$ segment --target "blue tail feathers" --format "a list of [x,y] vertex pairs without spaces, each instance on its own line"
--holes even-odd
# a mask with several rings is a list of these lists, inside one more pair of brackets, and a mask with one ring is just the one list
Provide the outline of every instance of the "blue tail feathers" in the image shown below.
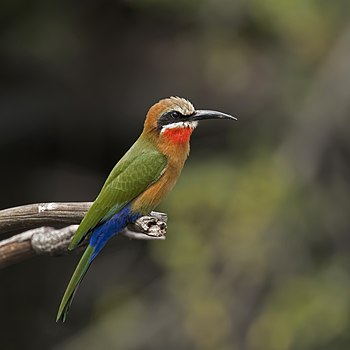
[[141,215],[138,214],[131,211],[130,204],[117,213],[107,221],[102,223],[93,230],[90,238],[90,242],[79,262],[68,285],[61,302],[56,321],[62,320],[64,322],[77,289],[91,263],[111,237],[115,235],[125,228],[130,223],[134,223]]
[[105,245],[110,238],[122,231],[129,223],[133,223],[143,215],[136,213],[132,212],[129,204],[113,216],[107,221],[96,227],[92,232],[90,239],[90,245],[95,249],[90,257],[89,262],[91,262],[95,258]]

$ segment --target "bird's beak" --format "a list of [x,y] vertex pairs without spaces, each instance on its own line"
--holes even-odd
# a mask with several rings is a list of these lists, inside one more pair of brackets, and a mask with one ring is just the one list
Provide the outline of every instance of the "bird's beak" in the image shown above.
[[209,110],[196,110],[195,112],[190,118],[191,121],[196,121],[208,119],[224,119],[237,120],[237,118],[235,117],[221,112]]

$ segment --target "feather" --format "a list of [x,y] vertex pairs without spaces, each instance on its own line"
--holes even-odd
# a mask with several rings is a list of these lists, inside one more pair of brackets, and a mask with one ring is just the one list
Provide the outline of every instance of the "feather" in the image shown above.
[[85,237],[90,231],[100,224],[107,221],[115,214],[145,190],[160,177],[166,166],[167,161],[166,157],[154,148],[150,149],[146,147],[142,147],[140,152],[140,144],[136,143],[134,145],[116,165],[107,179],[100,193],[87,213],[78,228],[68,248],[70,250],[74,249]]
[[56,322],[60,321],[65,322],[71,303],[79,285],[87,271],[91,263],[90,257],[92,256],[94,249],[90,244],[86,249],[75,270],[66,289],[57,313]]

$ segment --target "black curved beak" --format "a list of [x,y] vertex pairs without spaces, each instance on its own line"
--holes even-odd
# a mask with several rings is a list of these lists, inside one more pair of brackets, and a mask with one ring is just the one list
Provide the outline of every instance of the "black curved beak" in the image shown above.
[[191,115],[189,119],[192,121],[202,120],[209,119],[224,119],[237,120],[237,118],[235,117],[221,112],[209,110],[196,110],[194,114]]

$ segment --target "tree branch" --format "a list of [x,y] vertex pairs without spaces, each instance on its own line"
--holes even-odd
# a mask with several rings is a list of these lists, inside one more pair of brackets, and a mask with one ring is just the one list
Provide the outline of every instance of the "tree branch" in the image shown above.
[[[17,230],[28,230],[4,240],[0,241],[0,268],[23,260],[38,254],[55,255],[61,255],[67,252],[67,248],[80,222],[92,204],[91,202],[84,202],[80,203],[43,203],[26,205],[7,209],[0,211],[0,234]],[[167,214],[156,212],[151,212],[150,216],[144,216],[137,220],[135,224],[129,226],[120,233],[131,239],[152,240],[164,240],[167,228],[166,224],[167,220]]]

